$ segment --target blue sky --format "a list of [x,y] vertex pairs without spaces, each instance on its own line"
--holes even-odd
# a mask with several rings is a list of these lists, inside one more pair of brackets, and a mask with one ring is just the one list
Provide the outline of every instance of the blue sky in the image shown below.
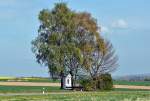
[[37,36],[37,32],[39,24],[38,17],[39,11],[45,8],[50,8],[54,7],[54,3],[61,1],[65,1],[72,10],[81,11],[85,11],[89,12],[96,18],[98,23],[102,30],[101,34],[112,42],[119,58],[119,66],[117,71],[112,74],[115,75],[120,75],[137,74],[150,73],[150,12],[150,0],[114,0],[57,0],[0,0],[0,76],[49,76],[48,73],[47,67],[42,66],[36,63],[36,60],[33,53],[31,51],[31,41]]

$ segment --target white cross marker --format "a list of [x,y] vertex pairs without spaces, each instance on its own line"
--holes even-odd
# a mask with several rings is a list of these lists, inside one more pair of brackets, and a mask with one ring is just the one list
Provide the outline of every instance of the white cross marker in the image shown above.
[[45,94],[44,90],[46,89],[44,87],[43,89],[43,94]]

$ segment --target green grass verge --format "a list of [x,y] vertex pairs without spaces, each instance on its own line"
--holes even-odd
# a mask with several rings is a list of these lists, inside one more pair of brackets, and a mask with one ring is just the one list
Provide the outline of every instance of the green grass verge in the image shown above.
[[25,93],[23,92],[32,93],[30,92],[38,93],[42,93],[44,87],[46,89],[43,91],[48,92],[58,92],[63,91],[65,90],[61,90],[60,87],[51,87],[47,86],[49,87],[35,86],[0,86],[0,93]]
[[113,84],[116,85],[131,85],[144,86],[150,86],[150,81],[113,81]]
[[128,92],[120,91],[112,91],[110,92],[76,92],[60,93],[54,93],[46,95],[26,95],[10,96],[0,96],[0,101],[150,101],[150,92],[146,91],[139,91],[141,92],[133,91],[134,92],[126,91]]

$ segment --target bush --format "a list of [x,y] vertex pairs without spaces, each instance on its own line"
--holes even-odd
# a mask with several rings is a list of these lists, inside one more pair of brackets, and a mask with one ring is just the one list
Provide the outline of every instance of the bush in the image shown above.
[[111,90],[113,86],[113,82],[112,78],[110,74],[103,74],[98,77],[97,78],[97,79],[92,80],[94,79],[84,79],[80,80],[80,84],[83,86],[83,90],[87,91],[100,90]]
[[96,87],[97,86],[96,88],[102,90],[111,90],[113,86],[113,82],[112,78],[110,74],[102,74],[102,75],[98,77],[97,83]]
[[150,81],[150,78],[145,78],[144,81]]
[[88,91],[93,91],[95,89],[95,85],[96,83],[91,79],[84,79],[80,80],[80,82],[81,86],[82,84],[83,90]]

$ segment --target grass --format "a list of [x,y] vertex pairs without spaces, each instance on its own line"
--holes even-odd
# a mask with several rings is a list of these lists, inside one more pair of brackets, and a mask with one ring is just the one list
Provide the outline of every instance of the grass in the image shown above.
[[73,92],[57,93],[53,93],[46,95],[23,95],[7,96],[0,96],[0,101],[150,101],[150,92],[148,91],[132,91],[134,92],[126,91],[111,91],[109,92]]
[[143,86],[150,86],[150,81],[113,81],[113,84],[116,85],[130,85]]
[[[64,92],[68,91],[67,92],[71,90],[61,90],[60,87],[56,87],[48,86],[45,87],[46,86],[42,87],[44,86],[0,86],[0,93],[42,93],[44,87],[44,90],[46,93],[53,92],[63,92],[66,91]],[[115,88],[111,90],[114,91],[149,91],[147,90],[137,89],[133,89],[119,88]]]
[[37,87],[33,86],[0,86],[0,92],[1,94],[18,93],[18,94],[25,93],[29,94],[32,93],[39,93],[35,95],[0,95],[0,101],[150,101],[150,91],[139,90],[123,89],[114,89],[110,91],[104,91],[86,92],[79,92],[68,90],[62,90],[58,87],[44,87],[45,89],[45,93],[48,93],[44,95],[42,95],[43,87],[41,86]]
[[61,90],[60,87],[53,87],[47,86],[49,87],[37,86],[0,86],[0,93],[27,93],[25,92],[29,93],[33,93],[31,92],[38,93],[42,93],[44,87],[45,90],[43,91],[48,92],[56,92],[63,91],[65,90]]

